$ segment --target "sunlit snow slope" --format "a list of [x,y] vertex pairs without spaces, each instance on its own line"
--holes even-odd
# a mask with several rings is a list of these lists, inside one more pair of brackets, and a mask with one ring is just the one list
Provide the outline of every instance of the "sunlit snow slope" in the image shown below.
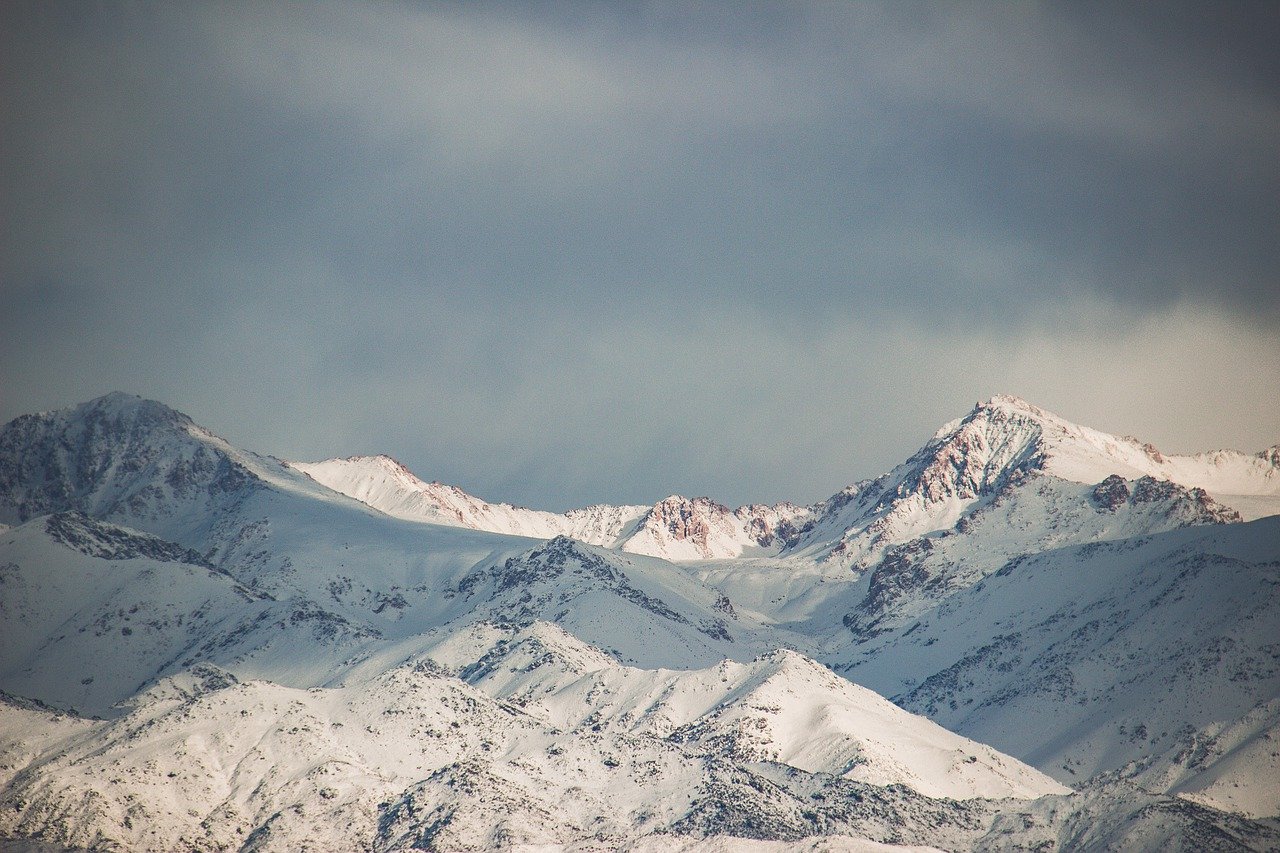
[[649,507],[598,506],[559,515],[486,502],[419,478],[384,456],[292,465],[233,447],[162,404],[114,393],[72,409],[21,417],[0,430],[0,842],[20,838],[102,850],[491,849],[523,844],[580,849],[735,849],[747,840],[798,849],[859,849],[905,844],[947,849],[1271,849],[1280,845],[1273,815],[1280,813],[1275,748],[1280,690],[1280,518],[1241,522],[1277,507],[1277,451],[1166,457],[1138,443],[1075,426],[1015,398],[994,398],[946,427],[900,467],[815,505],[728,508],[706,498],[669,497]]

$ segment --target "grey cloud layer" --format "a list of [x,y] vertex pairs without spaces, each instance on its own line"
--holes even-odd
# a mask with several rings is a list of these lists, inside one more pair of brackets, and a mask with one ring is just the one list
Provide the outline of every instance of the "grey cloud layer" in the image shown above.
[[[1256,402],[1258,376],[1199,377],[1189,390],[1187,359],[1148,359],[1167,347],[1150,335],[1197,317],[1226,336],[1214,358],[1265,367],[1276,364],[1280,313],[1280,105],[1272,56],[1274,7],[1169,7],[1165,14],[1109,6],[769,5],[729,13],[715,5],[552,5],[539,12],[467,5],[131,6],[8,5],[0,32],[3,78],[1,283],[8,308],[0,320],[1,418],[122,387],[174,402],[239,441],[290,456],[391,450],[425,475],[457,480],[491,496],[559,506],[591,500],[649,500],[668,491],[709,491],[724,499],[812,498],[892,461],[933,421],[985,394],[1008,389],[1077,416],[1122,408],[1116,422],[1172,442],[1277,440],[1277,415]],[[1195,393],[1244,402],[1237,424],[1214,424],[1071,378],[1088,372],[1044,353],[1105,351],[1136,360],[1156,398]],[[1020,366],[989,353],[998,348],[1024,353]],[[949,369],[957,352],[977,362],[966,372]]]

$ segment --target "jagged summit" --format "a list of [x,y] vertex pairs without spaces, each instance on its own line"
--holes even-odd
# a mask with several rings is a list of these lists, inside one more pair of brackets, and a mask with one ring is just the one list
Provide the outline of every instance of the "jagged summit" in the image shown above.
[[[1190,488],[1203,488],[1219,496],[1280,496],[1280,445],[1253,454],[1232,450],[1216,450],[1188,455],[1164,454],[1153,444],[1133,436],[1117,436],[1075,423],[1012,395],[998,395],[976,405],[970,413],[943,426],[921,452],[928,452],[933,446],[944,445],[966,452],[976,449],[981,456],[984,447],[1016,449],[1035,468],[1073,482],[1094,484],[1114,474],[1132,480],[1146,476],[1175,482]],[[970,441],[979,435],[985,440],[976,444]],[[1011,461],[1019,454],[1007,454]]]
[[641,519],[635,532],[623,546],[623,550],[674,559],[689,560],[723,558],[757,554],[775,554],[781,552],[793,538],[799,526],[812,512],[811,508],[785,503],[774,505],[749,505],[731,509],[707,497],[686,498],[679,495],[672,495],[655,504]]
[[1014,395],[997,394],[984,401],[977,401],[971,411],[942,425],[933,435],[934,440],[942,438],[953,431],[962,424],[982,414],[998,410],[1010,414],[1020,414],[1039,419],[1063,420],[1055,415],[1030,403],[1022,398]]
[[542,539],[565,535],[597,545],[676,560],[699,560],[795,554],[865,566],[880,557],[885,546],[954,526],[961,518],[1002,489],[1040,474],[1091,486],[1115,475],[1132,482],[1146,477],[1206,491],[1247,519],[1280,512],[1280,446],[1252,455],[1226,450],[1189,456],[1166,455],[1138,438],[1115,436],[1077,424],[1014,395],[997,394],[939,429],[917,453],[883,476],[849,486],[818,505],[751,505],[732,509],[710,498],[672,494],[648,507],[596,505],[560,515],[485,501],[455,486],[421,480],[399,462],[387,456],[360,456],[315,463],[290,463],[320,483],[396,517]]
[[47,513],[78,511],[99,519],[121,523],[177,541],[196,540],[223,514],[266,487],[320,496],[332,494],[276,460],[235,447],[182,413],[160,402],[121,392],[113,392],[73,407],[21,416],[0,427],[0,523],[16,524]]
[[252,487],[257,477],[238,462],[231,446],[194,424],[189,417],[158,402],[115,391],[75,407],[19,417],[0,428],[0,520],[18,522],[49,512],[76,510],[100,517],[129,521],[173,513],[175,507],[201,496],[214,501]]
[[[677,560],[796,555],[862,565],[879,558],[885,546],[949,528],[995,493],[1037,474],[1092,486],[1116,475],[1128,481],[1149,478],[1201,489],[1248,520],[1280,511],[1280,444],[1253,455],[1223,450],[1189,456],[1167,455],[1137,438],[1116,436],[1070,422],[1017,396],[1001,394],[977,403],[969,413],[944,425],[916,454],[882,477],[850,486],[815,506],[751,505],[732,509],[708,497],[669,496],[650,506],[600,504],[560,514],[483,500],[454,485],[421,480],[401,462],[387,455],[364,455],[289,466],[319,484],[398,518],[541,539],[564,535],[595,545]],[[0,431],[0,491],[10,506],[1,508],[0,523],[16,523],[43,512],[73,509],[107,515],[122,521],[159,513],[171,502],[155,490],[189,496],[200,491],[217,492],[255,478],[272,482],[293,476],[267,460],[239,451],[162,403],[114,391],[76,407],[18,418]]]
[[21,416],[13,422],[58,423],[70,426],[81,425],[85,428],[100,427],[110,427],[118,430],[142,427],[156,427],[167,426],[183,428],[194,424],[186,414],[158,401],[119,391],[113,391],[74,406]]
[[1119,437],[1074,423],[1017,397],[998,394],[939,429],[920,451],[882,477],[841,491],[815,508],[787,553],[864,568],[874,565],[895,545],[965,526],[965,520],[1005,492],[1018,489],[1040,476],[1091,487],[1115,476],[1127,481],[1153,481],[1176,484],[1192,503],[1200,501],[1208,510],[1189,514],[1181,507],[1187,500],[1168,501],[1170,525],[1237,518],[1251,519],[1280,512],[1280,470],[1275,463],[1276,454],[1250,455],[1234,451],[1218,451],[1190,456],[1165,455],[1152,445],[1131,437]]
[[978,408],[999,406],[1030,411],[1033,413],[1042,413],[1043,411],[1026,400],[1016,395],[1006,394],[995,394],[984,403],[980,402],[976,404]]
[[464,680],[500,698],[533,697],[548,721],[565,731],[627,732],[630,737],[658,736],[674,744],[708,743],[745,760],[782,762],[803,770],[876,785],[902,784],[932,796],[1033,797],[1066,790],[1040,774],[1031,772],[985,746],[958,737],[922,719],[915,719],[875,693],[845,680],[803,654],[779,647],[742,663],[724,659],[705,668],[648,670],[623,665],[577,638],[541,621],[519,626],[479,625],[448,643],[441,656],[454,666],[478,657],[480,663],[461,669]]

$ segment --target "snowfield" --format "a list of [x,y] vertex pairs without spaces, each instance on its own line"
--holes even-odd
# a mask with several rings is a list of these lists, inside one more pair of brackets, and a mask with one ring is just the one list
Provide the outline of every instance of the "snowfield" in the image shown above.
[[1167,457],[1149,445],[1075,425],[1016,398],[996,397],[942,428],[902,465],[813,505],[726,507],[709,498],[668,497],[650,506],[595,506],[560,514],[489,502],[417,476],[386,456],[290,464],[234,447],[162,404],[114,393],[72,409],[20,417],[0,432],[0,844],[98,850],[1007,850],[1016,849],[1263,850],[1280,846],[1280,448]]

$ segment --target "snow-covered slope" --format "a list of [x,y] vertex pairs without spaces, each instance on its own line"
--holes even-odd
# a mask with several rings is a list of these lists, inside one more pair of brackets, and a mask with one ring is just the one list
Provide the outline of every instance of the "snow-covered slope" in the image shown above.
[[1084,780],[1106,771],[1120,771],[1158,789],[1192,793],[1223,806],[1249,804],[1250,814],[1280,815],[1275,704],[1280,694],[1280,517],[1247,523],[1183,529],[1140,538],[1101,542],[1017,557],[990,576],[949,596],[907,624],[873,636],[851,634],[830,657],[839,671],[954,730],[1004,749],[1064,781]]
[[938,435],[949,433],[961,434],[980,420],[1006,420],[1014,429],[1036,434],[1035,443],[1044,460],[1044,472],[1078,483],[1095,483],[1113,474],[1131,480],[1147,477],[1205,490],[1229,506],[1234,498],[1257,498],[1238,510],[1248,519],[1280,513],[1280,444],[1250,455],[1236,450],[1218,450],[1188,455],[1165,455],[1151,444],[1130,436],[1118,437],[1072,423],[1016,397],[997,396],[960,422],[954,430],[944,426]]
[[[1276,776],[1280,519],[1239,522],[1275,501],[1276,454],[1162,458],[1138,444],[1074,426],[1013,398],[995,398],[947,427],[905,464],[813,507],[739,507],[674,496],[649,507],[593,507],[561,515],[486,503],[377,457],[293,466],[235,448],[163,405],[115,393],[70,410],[23,417],[0,429],[0,691],[0,721],[0,835],[127,849],[484,849],[519,844],[682,849],[744,837],[811,849],[817,835],[859,850],[876,843],[976,849],[1095,845],[1143,849],[1264,849],[1278,845],[1274,826],[1219,811],[1258,817],[1280,813]],[[1076,794],[978,741],[990,743],[1083,790]],[[863,683],[934,722],[911,715],[853,683]],[[1245,494],[1253,503],[1245,514],[1222,495]]]
[[[884,840],[884,805],[900,803],[902,827],[923,839],[944,842],[977,834],[1001,806],[981,800],[969,806],[942,798],[1030,798],[1066,790],[1037,771],[901,710],[792,652],[777,652],[747,664],[722,663],[710,669],[679,672],[629,669],[545,622],[518,629],[476,624],[429,655],[332,688],[304,690],[259,681],[244,682],[208,663],[160,682],[133,701],[127,716],[74,730],[74,737],[44,743],[0,795],[0,830],[81,845],[109,840],[133,850],[236,847],[256,839],[253,849],[288,850],[311,837],[329,849],[401,849],[430,843],[429,849],[482,849],[520,843],[560,844],[590,840],[609,845],[661,831],[700,837],[728,818],[723,807],[755,815],[757,837],[785,838],[826,810],[839,830]],[[799,788],[825,790],[831,802],[810,804],[811,816],[798,814]],[[751,785],[759,767],[782,782]],[[863,796],[883,801],[858,815]]]
[[198,555],[173,544],[71,512],[42,517],[4,533],[0,544],[0,681],[6,689],[62,706],[100,713],[131,695],[142,683],[218,631],[219,624],[233,624],[269,613],[271,604],[203,561]]
[[561,514],[533,510],[501,503],[490,503],[467,493],[456,486],[422,481],[400,463],[388,456],[364,456],[310,463],[294,462],[288,464],[329,488],[352,497],[394,517],[520,536],[548,539],[564,535],[592,544],[610,547],[617,546],[648,508],[640,506],[593,506]]
[[554,625],[537,623],[513,633],[485,625],[454,636],[432,655],[459,670],[465,679],[488,693],[517,704],[557,728],[575,730],[589,726],[691,742],[716,743],[718,753],[747,761],[776,761],[813,773],[823,773],[874,785],[904,784],[931,797],[1029,797],[1066,792],[1046,777],[982,745],[962,739],[921,717],[907,714],[878,695],[841,678],[795,651],[776,650],[744,664],[726,660],[706,670],[652,670],[624,667]]
[[1019,557],[1069,546],[1126,539],[1194,526],[1240,522],[1239,514],[1215,502],[1207,493],[1146,476],[1130,483],[1114,475],[1094,486],[1086,486],[1034,471],[1010,479],[998,491],[971,507],[954,528],[889,547],[852,593],[860,600],[844,617],[844,623],[861,636],[908,624],[953,593],[977,583]]
[[[869,849],[876,843],[924,845],[944,849],[1027,849],[1047,839],[1070,843],[1082,837],[1139,850],[1180,849],[1179,839],[1215,838],[1217,849],[1263,849],[1280,839],[1275,828],[1123,787],[1076,796],[1016,761],[941,730],[789,652],[686,672],[631,670],[545,622],[519,628],[478,623],[388,670],[367,667],[339,686],[306,690],[238,678],[207,663],[159,682],[130,703],[127,715],[104,723],[75,720],[31,706],[0,700],[0,836],[33,837],[64,844],[145,851],[182,849],[479,850],[535,845],[574,850]],[[961,800],[919,791],[933,786],[959,794]],[[773,840],[772,846],[745,847],[743,839]],[[825,836],[819,847],[801,839]]]
[[445,593],[459,615],[448,625],[455,626],[486,618],[524,624],[537,619],[555,621],[588,642],[609,650],[618,660],[650,667],[697,667],[730,655],[772,648],[793,638],[764,625],[749,612],[738,612],[723,595],[659,560],[595,548],[560,536],[531,550],[474,569]]
[[733,510],[704,497],[690,499],[674,494],[650,507],[595,505],[558,514],[484,501],[455,486],[422,481],[400,463],[384,455],[289,464],[324,485],[397,518],[545,539],[563,535],[590,544],[676,560],[690,560],[778,553],[799,521],[808,516],[810,509],[786,504],[774,506],[750,505]]
[[1280,513],[1280,444],[1254,455],[1224,450],[1188,456],[1168,456],[1132,437],[1120,438],[1070,422],[1013,396],[998,396],[977,405],[968,415],[944,425],[916,455],[882,477],[852,485],[815,506],[753,505],[730,509],[708,498],[667,497],[651,507],[596,505],[561,515],[482,501],[453,486],[424,482],[389,457],[357,457],[291,465],[324,485],[395,517],[538,538],[564,535],[592,544],[679,561],[771,556],[830,561],[862,569],[876,564],[890,547],[951,528],[1000,490],[1038,472],[1079,484],[1095,485],[1110,477],[1166,481],[1204,492],[1247,520]]
[[875,480],[851,486],[814,508],[813,518],[801,531],[788,554],[832,560],[861,569],[875,565],[893,546],[954,528],[998,493],[1038,472],[1077,484],[1096,485],[1110,477],[1169,481],[1193,491],[1199,489],[1247,519],[1280,513],[1280,453],[1274,447],[1253,456],[1228,450],[1190,456],[1166,456],[1135,439],[1114,437],[1070,422],[1014,397],[999,396],[978,405],[968,415],[943,426],[920,451],[892,471]]
[[0,535],[0,683],[5,690],[86,714],[106,715],[157,677],[183,670],[198,661],[214,662],[249,672],[267,671],[286,683],[339,669],[344,661],[383,636],[376,625],[328,610],[300,595],[282,601],[250,589],[192,551],[146,534],[68,512],[33,519]]

